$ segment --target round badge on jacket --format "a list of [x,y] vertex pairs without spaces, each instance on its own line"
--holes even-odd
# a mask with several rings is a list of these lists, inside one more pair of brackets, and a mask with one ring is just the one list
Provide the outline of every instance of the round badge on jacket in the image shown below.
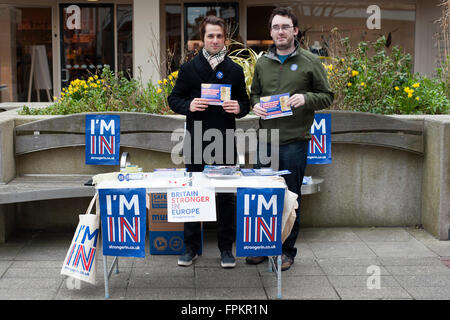
[[216,77],[219,79],[222,79],[224,75],[221,71],[219,71],[216,73]]
[[290,68],[292,71],[296,71],[298,69],[298,65],[296,64],[292,64]]

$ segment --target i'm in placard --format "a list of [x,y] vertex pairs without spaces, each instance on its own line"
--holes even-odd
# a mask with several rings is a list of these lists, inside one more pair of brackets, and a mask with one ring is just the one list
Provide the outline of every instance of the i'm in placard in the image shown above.
[[86,123],[85,130],[85,163],[88,165],[119,165],[120,159],[120,115],[99,115],[86,115],[85,122]]
[[123,189],[99,189],[99,202],[102,231],[103,255],[110,256],[141,257],[145,257],[146,218],[147,217],[146,196],[146,188],[125,188]]
[[282,242],[281,238],[282,230],[282,219],[284,204],[285,189],[281,188],[237,188],[236,233],[236,256],[244,257],[249,256],[272,256],[281,255],[282,251]]

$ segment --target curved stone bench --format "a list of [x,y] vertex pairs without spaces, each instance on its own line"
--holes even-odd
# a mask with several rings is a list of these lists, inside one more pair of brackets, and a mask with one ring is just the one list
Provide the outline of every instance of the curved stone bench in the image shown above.
[[[441,235],[448,229],[444,209],[446,201],[445,181],[448,181],[448,153],[445,142],[448,136],[448,116],[423,116],[407,117],[387,116],[363,113],[324,110],[332,115],[332,141],[333,161],[332,165],[308,166],[312,172],[305,174],[313,176],[313,185],[302,185],[302,195],[311,194],[302,205],[308,211],[314,211],[315,222],[320,216],[316,210],[324,210],[323,217],[327,216],[330,209],[316,205],[325,201],[332,202],[337,200],[327,198],[332,194],[353,186],[353,176],[341,177],[337,173],[351,165],[339,160],[347,150],[354,152],[370,153],[372,158],[379,162],[391,161],[391,152],[396,160],[401,154],[409,154],[405,160],[413,159],[417,171],[419,185],[414,191],[413,198],[422,197],[422,220],[431,219],[440,229]],[[93,194],[83,185],[92,175],[106,171],[94,172],[98,170],[114,171],[118,168],[102,168],[90,166],[91,171],[74,170],[73,178],[63,178],[71,162],[83,163],[85,114],[77,114],[66,116],[13,117],[0,119],[0,142],[2,149],[0,160],[0,187],[0,204],[13,203],[20,201],[34,201],[40,199],[51,199],[83,197]],[[143,158],[135,157],[141,151],[152,157],[159,157],[159,165],[167,167],[171,150],[180,141],[171,141],[172,131],[176,129],[183,131],[185,118],[181,116],[165,116],[130,113],[121,113],[121,147],[128,148],[133,161],[140,165]],[[354,191],[356,198],[346,203],[343,210],[349,206],[362,206],[370,197],[362,193],[372,180],[365,180],[363,189]],[[57,158],[61,157],[62,171],[58,172],[47,171],[44,164],[46,154]],[[237,127],[244,130],[258,128],[258,117],[248,116],[237,121]],[[311,200],[315,203],[314,210],[308,210],[308,204]],[[424,131],[425,123],[429,132],[425,143]],[[337,165],[336,174],[330,174],[330,168]],[[436,192],[440,195],[439,199],[430,202]],[[377,179],[377,172],[373,172],[370,179]],[[362,221],[355,224],[377,225]],[[75,154],[83,154],[76,159],[71,159]],[[432,230],[433,234],[443,239],[437,232]],[[45,185],[50,181],[54,181],[53,185]],[[423,175],[422,187],[419,181]],[[350,225],[348,221],[344,219],[343,223]],[[353,217],[358,217],[357,213],[352,213]],[[361,171],[366,168],[364,162]],[[400,162],[397,167],[403,168]],[[373,180],[374,186],[378,180]],[[309,218],[305,215],[305,222]],[[37,118],[41,120],[30,121]],[[16,161],[19,165],[16,169]],[[380,192],[386,192],[379,188]],[[380,157],[376,158],[378,152]]]

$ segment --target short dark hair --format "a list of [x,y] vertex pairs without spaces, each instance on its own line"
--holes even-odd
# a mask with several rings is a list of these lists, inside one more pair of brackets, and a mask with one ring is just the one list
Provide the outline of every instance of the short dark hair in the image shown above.
[[207,24],[216,25],[220,26],[222,29],[224,37],[226,37],[227,31],[227,24],[224,19],[217,17],[213,15],[207,15],[202,21],[200,25],[200,32],[201,40],[204,41],[204,38],[206,30],[206,26]]
[[298,19],[293,12],[292,8],[290,7],[276,7],[272,12],[272,13],[269,19],[269,30],[271,29],[272,25],[272,21],[275,16],[278,15],[290,18],[292,20],[293,26],[298,28]]

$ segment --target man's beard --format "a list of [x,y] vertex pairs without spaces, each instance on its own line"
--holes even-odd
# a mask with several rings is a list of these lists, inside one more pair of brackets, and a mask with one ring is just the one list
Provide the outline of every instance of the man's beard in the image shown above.
[[276,48],[280,50],[286,50],[292,48],[294,45],[294,39],[291,39],[293,40],[284,44],[276,44]]

